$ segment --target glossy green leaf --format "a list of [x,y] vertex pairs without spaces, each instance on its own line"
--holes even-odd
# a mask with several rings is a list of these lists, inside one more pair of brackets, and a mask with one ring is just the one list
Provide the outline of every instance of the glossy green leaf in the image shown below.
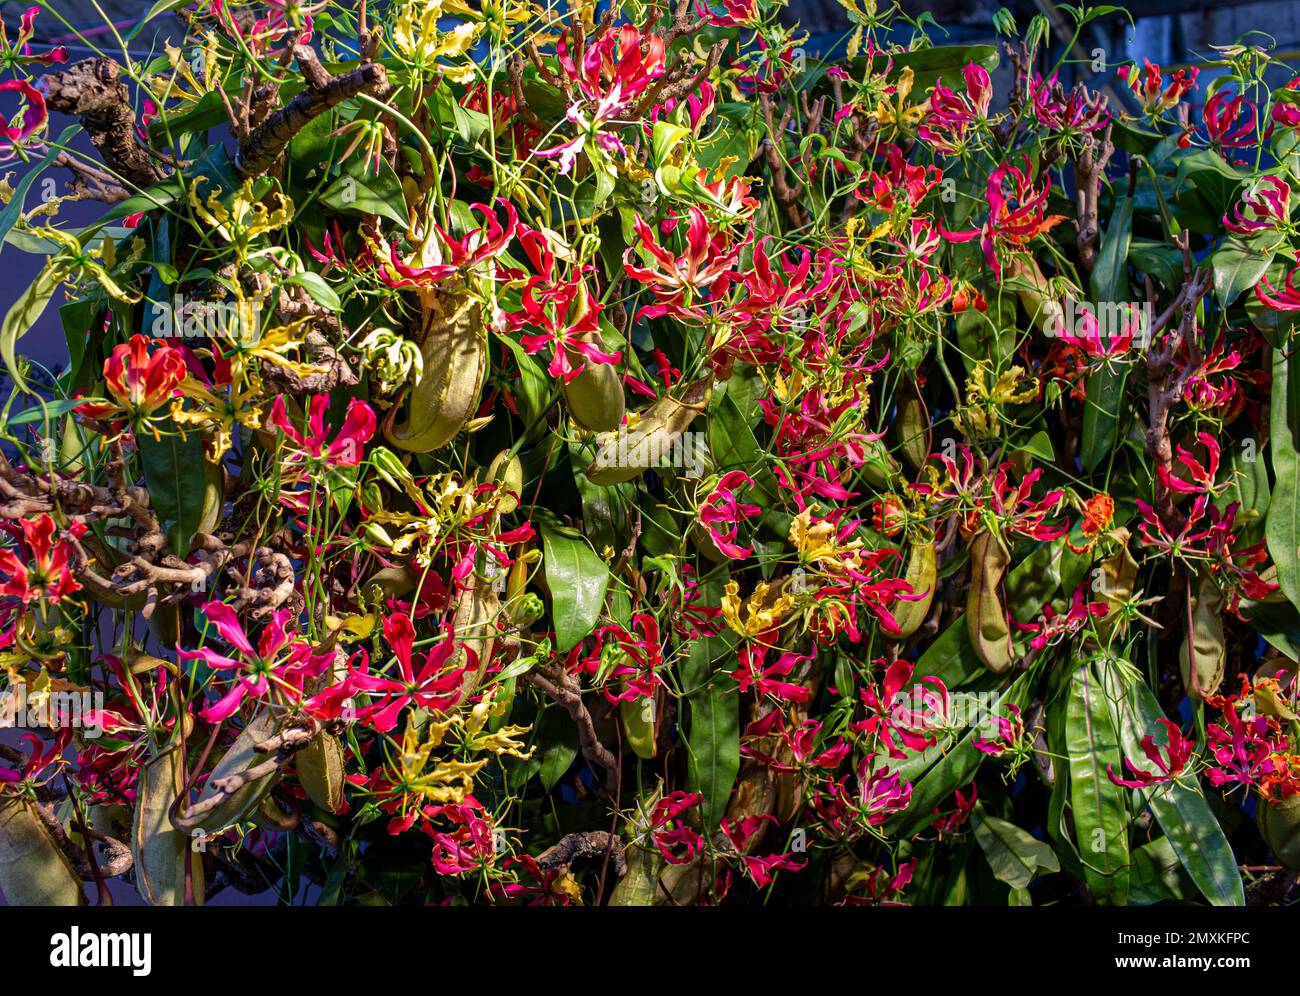
[[714,828],[725,814],[729,797],[739,770],[740,696],[734,680],[728,675],[710,675],[712,648],[719,638],[694,641],[690,647],[690,659],[683,668],[683,680],[687,687],[699,685],[689,698],[687,788],[702,795],[701,813],[706,825]]
[[286,280],[285,284],[302,286],[314,302],[334,312],[338,312],[342,310],[343,305],[336,291],[319,274],[309,271],[294,275]]
[[0,323],[0,355],[16,387],[21,390],[30,393],[30,389],[18,369],[17,354],[17,343],[32,327],[41,316],[60,283],[55,271],[47,264],[28,287],[19,296]]
[[544,526],[542,530],[545,578],[551,594],[552,612],[558,651],[567,652],[593,630],[600,615],[609,581],[609,569],[584,538],[565,535],[553,527]]
[[1276,253],[1272,249],[1262,250],[1251,246],[1236,238],[1229,238],[1210,257],[1215,291],[1221,307],[1226,308],[1235,301],[1246,290],[1256,285],[1267,270]]
[[1066,745],[1070,775],[1072,808],[1076,842],[1084,865],[1085,877],[1095,900],[1113,905],[1126,905],[1130,873],[1127,791],[1110,780],[1106,768],[1122,769],[1119,737],[1098,671],[1108,665],[1096,660],[1083,663],[1075,671],[1070,681],[1066,714]]
[[384,217],[401,225],[408,224],[405,198],[399,178],[388,163],[381,159],[379,171],[369,171],[369,159],[352,165],[351,170],[338,177],[319,197],[322,202],[338,211],[351,214],[370,214]]
[[[1231,846],[1194,776],[1185,775],[1181,780],[1165,784],[1147,793],[1144,797],[1192,881],[1212,905],[1244,906],[1244,887]],[[1158,719],[1165,717],[1156,698],[1145,684],[1137,680],[1126,680],[1116,667],[1107,673],[1107,696],[1122,706],[1119,710],[1122,751],[1132,758],[1143,758],[1140,741],[1144,736],[1158,734]]]
[[1269,454],[1275,477],[1275,481],[1265,527],[1267,547],[1277,568],[1277,582],[1292,605],[1300,607],[1300,457],[1296,451],[1292,425],[1289,418],[1288,387],[1291,364],[1282,350],[1273,350]]
[[191,430],[182,437],[171,419],[158,423],[159,437],[143,431],[137,435],[137,442],[153,508],[174,552],[179,556],[187,555],[191,538],[202,520],[205,486],[203,441],[200,434]]
[[995,877],[1015,890],[1025,889],[1040,872],[1058,872],[1061,866],[1050,845],[1010,822],[990,816],[978,806],[971,819],[974,835],[986,857]]

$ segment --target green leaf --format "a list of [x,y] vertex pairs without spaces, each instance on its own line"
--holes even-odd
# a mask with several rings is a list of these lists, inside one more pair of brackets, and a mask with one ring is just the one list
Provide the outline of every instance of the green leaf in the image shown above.
[[454,130],[462,142],[471,146],[486,132],[491,123],[487,115],[482,112],[464,107],[454,96],[448,87],[438,87],[428,103],[439,125],[445,130]]
[[1255,286],[1266,272],[1275,255],[1275,250],[1251,247],[1241,240],[1230,236],[1210,257],[1213,273],[1214,287],[1221,307],[1226,308],[1231,304],[1246,290]]
[[685,687],[698,689],[689,696],[687,788],[702,795],[701,816],[706,827],[716,827],[725,815],[730,795],[739,771],[740,695],[734,680],[725,674],[711,675],[715,651],[726,651],[726,641],[718,637],[696,640],[690,644],[689,657],[682,669],[682,679]]
[[1010,822],[983,813],[982,806],[977,806],[972,816],[972,825],[975,837],[986,857],[995,877],[1015,890],[1025,889],[1039,872],[1056,872],[1060,870],[1060,864],[1050,845]]
[[1137,269],[1154,277],[1168,290],[1175,291],[1181,286],[1183,275],[1183,262],[1181,252],[1163,242],[1134,238],[1130,244],[1129,259]]
[[609,581],[608,567],[594,551],[585,538],[565,536],[554,527],[542,526],[544,556],[543,563],[546,581],[551,593],[552,611],[558,650],[563,653],[571,649],[594,629],[602,608]]
[[1175,851],[1167,837],[1161,837],[1133,851],[1134,864],[1130,892],[1130,905],[1144,905],[1173,900],[1182,900],[1191,895],[1188,878]]
[[83,404],[102,403],[107,399],[98,398],[78,397],[80,398],[60,399],[36,405],[6,419],[8,425],[23,425],[42,422],[74,410]]
[[540,762],[538,773],[543,790],[549,792],[570,767],[578,754],[579,746],[576,728],[566,712],[557,707],[551,706],[546,709],[540,724],[538,738]]
[[1211,211],[1220,217],[1230,208],[1236,197],[1236,193],[1241,184],[1247,177],[1225,161],[1219,154],[1208,149],[1201,149],[1179,154],[1176,178],[1180,185],[1188,180],[1205,199]]
[[1095,302],[1125,302],[1129,296],[1127,269],[1134,205],[1132,198],[1126,196],[1119,199],[1103,236],[1090,278],[1090,290]]
[[[967,64],[974,63],[990,71],[998,68],[999,56],[996,46],[983,44],[964,46],[936,46],[897,53],[887,56],[875,56],[872,62],[872,74],[888,74],[895,78],[905,69],[911,69],[914,75],[911,102],[918,103],[925,99],[928,91],[941,78],[953,85],[960,80],[962,71]],[[866,60],[855,60],[856,69]]]
[[1243,599],[1240,604],[1240,612],[1259,636],[1292,660],[1300,659],[1300,611],[1289,601],[1268,602]]
[[[1091,373],[1086,384],[1086,397],[1083,418],[1080,458],[1086,471],[1093,471],[1114,446],[1128,371],[1107,365],[1099,368]],[[1113,216],[1106,229],[1090,279],[1091,293],[1096,304],[1127,302],[1130,293],[1127,270],[1134,204],[1131,197],[1121,197],[1118,202]]]
[[204,452],[202,436],[193,430],[182,437],[172,421],[168,419],[158,423],[159,438],[144,430],[137,434],[137,441],[151,502],[174,553],[183,558],[189,551],[190,540],[202,520],[205,493]]
[[978,659],[970,641],[964,614],[958,616],[930,643],[917,661],[916,678],[927,676],[938,678],[951,690],[982,674],[988,671]]
[[1055,461],[1055,453],[1049,434],[1042,430],[1038,430],[1025,442],[1015,447],[1018,451],[1027,453],[1049,463]]
[[1265,531],[1267,547],[1277,568],[1277,581],[1291,604],[1300,608],[1300,457],[1296,453],[1292,427],[1289,417],[1288,389],[1290,362],[1283,350],[1273,351],[1269,448],[1270,459],[1276,480],[1266,520]]
[[17,341],[26,334],[41,316],[61,282],[53,269],[47,262],[33,282],[16,300],[0,324],[0,355],[15,385],[19,390],[30,393],[30,389],[18,369],[17,356]]
[[314,302],[334,312],[342,311],[342,303],[337,293],[319,274],[309,271],[294,275],[286,280],[285,284],[302,286]]
[[[1192,880],[1208,901],[1215,905],[1244,906],[1244,888],[1232,849],[1194,776],[1186,775],[1181,780],[1158,787],[1147,796],[1146,801]],[[1111,668],[1106,687],[1108,696],[1120,704],[1120,729],[1123,751],[1130,757],[1142,757],[1140,739],[1158,730],[1157,720],[1165,717],[1154,695],[1143,682],[1132,680],[1125,690],[1119,668]]]
[[379,215],[404,226],[408,223],[405,198],[399,178],[387,162],[381,159],[379,170],[373,174],[369,172],[369,160],[349,163],[349,170],[339,177],[321,194],[320,201],[342,213]]
[[1076,840],[1084,865],[1085,878],[1096,900],[1118,906],[1126,904],[1130,877],[1130,861],[1128,831],[1129,818],[1126,790],[1114,784],[1107,775],[1107,767],[1120,770],[1122,763],[1118,732],[1115,728],[1108,700],[1095,670],[1109,666],[1098,658],[1081,664],[1071,677],[1066,714],[1066,746],[1069,762],[1072,807]]
[[1005,604],[1013,617],[1023,622],[1032,621],[1042,612],[1044,604],[1049,602],[1061,584],[1061,563],[1066,544],[1065,537],[1049,543],[1043,543],[1009,573],[1005,587]]
[[1086,382],[1080,455],[1085,471],[1092,472],[1114,447],[1127,377],[1127,369],[1104,366],[1093,371]]

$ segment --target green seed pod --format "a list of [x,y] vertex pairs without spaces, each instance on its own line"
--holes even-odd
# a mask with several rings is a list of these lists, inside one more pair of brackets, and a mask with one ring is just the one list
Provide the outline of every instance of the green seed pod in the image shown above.
[[[621,424],[626,410],[623,384],[617,368],[611,364],[593,364],[581,355],[570,353],[571,362],[584,364],[572,382],[564,383],[562,389],[570,416],[578,426],[592,432],[609,432],[617,430]],[[596,345],[603,347],[603,342],[597,341]]]
[[205,888],[202,855],[191,848],[191,836],[176,829],[168,820],[168,812],[183,787],[182,755],[180,748],[170,748],[145,764],[138,781],[138,795],[133,821],[132,844],[137,892],[152,906],[185,906],[185,868],[188,861],[191,869],[192,891],[195,904],[202,905]]
[[1056,293],[1032,257],[1025,254],[1016,257],[1008,267],[1008,273],[1015,283],[1017,295],[1022,305],[1043,334],[1049,336],[1058,336],[1063,325],[1064,311]]
[[897,442],[906,461],[914,469],[918,469],[923,465],[931,450],[932,445],[930,419],[925,403],[915,385],[911,385],[908,393],[899,404],[898,416],[896,422]]
[[491,661],[497,630],[497,620],[501,610],[499,599],[490,584],[477,575],[472,575],[456,597],[453,610],[453,627],[457,641],[475,653],[477,660],[466,673],[462,686],[462,695],[467,696],[473,692]]
[[[250,720],[209,776],[195,807],[201,807],[217,795],[216,782],[259,765],[268,760],[268,756],[255,750],[255,745],[264,742],[275,734],[277,723],[269,709],[263,709]],[[201,828],[206,832],[215,832],[236,823],[252,810],[278,777],[278,771],[272,771],[242,785],[213,808],[188,819],[183,814],[184,809],[172,818],[173,825],[186,832]]]
[[659,465],[681,444],[682,435],[694,419],[706,409],[712,390],[712,381],[707,378],[692,383],[680,400],[667,394],[654,403],[639,419],[634,426],[603,436],[596,457],[586,470],[587,477],[596,485],[607,486],[622,483],[638,477],[646,470]]
[[971,579],[967,597],[966,616],[969,636],[979,658],[994,673],[1002,674],[1011,667],[1014,657],[1007,617],[1000,590],[1010,559],[1010,554],[1000,536],[983,529],[972,539],[970,549]]
[[344,805],[344,769],[342,748],[337,737],[322,731],[308,745],[296,755],[295,762],[300,782],[311,801],[321,808],[331,813],[337,813]]
[[197,532],[212,533],[220,523],[224,510],[225,499],[224,484],[224,472],[220,465],[204,460],[204,495],[202,512]]
[[[1222,613],[1224,598],[1213,578],[1203,570],[1198,576],[1196,592],[1192,607],[1191,632],[1187,634],[1180,648],[1180,668],[1185,688],[1189,696],[1198,701],[1216,693],[1223,681],[1226,664],[1226,651]],[[1194,674],[1189,664],[1189,647],[1194,661]]]
[[901,465],[890,453],[883,440],[877,439],[863,444],[864,455],[863,474],[867,482],[877,489],[888,489],[901,471]]
[[620,716],[626,741],[637,756],[647,760],[656,757],[657,703],[653,696],[620,703]]
[[421,294],[423,312],[421,330],[423,372],[411,392],[408,421],[400,426],[393,425],[398,406],[390,412],[384,423],[384,434],[389,443],[402,449],[415,452],[431,452],[449,443],[468,422],[477,408],[487,369],[488,347],[482,320],[482,308],[477,299],[467,294],[454,296],[435,292]]
[[1257,825],[1262,837],[1280,863],[1291,869],[1300,869],[1300,795],[1274,801],[1259,799],[1257,807]]
[[385,598],[399,598],[413,590],[419,582],[420,578],[419,574],[407,567],[401,566],[380,569],[368,579],[362,587],[362,592],[368,592],[372,588],[379,588]]
[[0,799],[0,892],[10,906],[76,906],[85,904],[82,884],[73,867],[56,843],[30,801],[19,798]]
[[928,536],[924,542],[912,543],[904,577],[915,593],[925,593],[923,598],[913,601],[900,601],[896,604],[894,615],[902,637],[906,638],[916,631],[929,615],[935,592],[938,566],[937,555],[932,536]]
[[503,450],[494,459],[488,470],[487,481],[501,484],[505,493],[496,507],[501,514],[509,514],[517,510],[524,483],[522,464],[517,454],[512,455],[509,450]]

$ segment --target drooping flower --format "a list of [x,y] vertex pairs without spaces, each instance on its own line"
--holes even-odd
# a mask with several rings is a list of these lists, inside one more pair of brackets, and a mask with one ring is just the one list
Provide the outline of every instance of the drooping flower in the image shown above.
[[705,300],[716,298],[736,276],[734,268],[745,242],[733,240],[726,232],[712,229],[703,211],[693,204],[689,209],[685,251],[679,256],[660,242],[638,214],[634,220],[634,227],[642,252],[648,256],[650,265],[642,266],[635,262],[636,247],[630,247],[624,255],[624,269],[629,277],[648,288],[659,303],[642,308],[641,314],[650,318],[666,316],[700,319]]
[[927,675],[919,684],[912,686],[914,664],[900,658],[889,665],[879,686],[874,684],[860,690],[860,697],[869,717],[851,728],[868,737],[886,750],[891,758],[901,760],[907,756],[894,739],[912,751],[924,750],[936,742],[936,734],[948,726],[949,702],[947,688],[939,679]]
[[293,446],[290,462],[305,460],[319,461],[329,466],[350,467],[358,465],[364,457],[364,446],[373,437],[376,427],[375,413],[366,402],[356,398],[350,399],[343,422],[337,433],[331,434],[324,424],[325,413],[329,406],[329,397],[325,395],[313,395],[308,401],[307,431],[300,431],[288,416],[284,396],[278,395],[267,418],[267,426],[279,429]]
[[377,238],[375,257],[381,261],[378,265],[379,276],[386,285],[396,288],[421,288],[433,286],[446,279],[473,269],[500,255],[514,237],[518,226],[517,211],[509,201],[501,201],[507,219],[503,226],[493,208],[481,203],[471,204],[469,210],[481,216],[484,224],[458,238],[436,223],[431,226],[432,230],[412,258],[403,259],[395,245],[389,245]]
[[741,488],[753,487],[753,479],[742,471],[732,471],[723,475],[700,507],[697,516],[700,523],[705,527],[718,550],[725,556],[733,560],[747,559],[753,552],[753,547],[741,547],[737,542],[739,522],[757,517],[761,512],[760,506],[740,502],[735,495]]
[[1036,73],[1029,80],[1030,104],[1036,121],[1062,138],[1076,138],[1100,130],[1111,120],[1104,95],[1091,91],[1081,82],[1077,83],[1067,92],[1060,83],[1056,73],[1046,80]]
[[596,651],[583,657],[581,644],[573,648],[569,656],[568,665],[571,670],[583,670],[594,677],[601,678],[601,691],[610,703],[632,702],[652,696],[664,680],[657,672],[664,661],[657,619],[648,613],[636,613],[628,629],[616,623],[600,627],[596,631]]
[[1225,214],[1221,221],[1227,230],[1236,234],[1248,236],[1285,227],[1290,222],[1290,204],[1291,188],[1283,178],[1269,175],[1248,184],[1232,211],[1232,216]]
[[805,684],[786,680],[796,668],[810,659],[806,656],[784,650],[772,664],[766,664],[767,647],[758,642],[746,642],[739,650],[739,667],[731,673],[742,693],[751,691],[760,696],[770,696],[782,702],[806,702],[812,693]]
[[901,775],[892,771],[886,766],[877,767],[875,754],[862,758],[857,770],[858,788],[858,803],[868,823],[875,827],[887,821],[892,815],[905,809],[910,803],[913,789],[911,783]]
[[1024,748],[1025,730],[1019,707],[1013,704],[1006,706],[1009,715],[1005,716],[994,715],[987,718],[985,726],[992,726],[992,736],[972,738],[972,744],[976,750],[996,758],[1000,758],[1020,752]]
[[1296,285],[1297,274],[1300,274],[1300,267],[1294,267],[1287,274],[1283,289],[1275,290],[1264,275],[1254,287],[1256,298],[1263,304],[1275,310],[1289,312],[1300,311],[1300,289]]
[[960,94],[944,84],[940,77],[930,95],[929,107],[924,124],[917,130],[918,137],[932,146],[936,151],[951,154],[961,151],[968,140],[970,131],[977,121],[987,118],[992,96],[991,80],[986,69],[972,61],[961,70],[966,92]]
[[697,793],[688,793],[678,790],[665,796],[657,802],[649,817],[650,836],[656,848],[669,864],[678,865],[690,863],[703,848],[705,839],[680,818],[684,814],[698,806],[702,797]]
[[26,80],[14,79],[0,82],[0,93],[17,93],[22,102],[21,110],[13,115],[10,120],[0,125],[0,162],[6,162],[17,157],[26,158],[33,153],[38,154],[45,149],[37,137],[47,128],[48,116],[44,95]]
[[456,828],[450,832],[425,829],[434,842],[430,861],[440,875],[463,875],[480,871],[491,865],[496,857],[496,835],[481,803],[471,795],[467,795],[462,802],[428,808],[427,815],[431,818],[443,818]]
[[62,45],[57,46],[44,53],[33,53],[30,41],[35,35],[35,19],[40,11],[39,7],[33,6],[26,9],[21,16],[17,35],[13,43],[9,42],[4,24],[0,20],[0,60],[4,65],[12,67],[32,64],[49,65],[66,63],[68,59],[68,49]]
[[1177,71],[1166,85],[1160,68],[1143,58],[1144,69],[1140,71],[1135,65],[1123,65],[1118,68],[1117,73],[1140,101],[1145,112],[1151,116],[1158,116],[1173,108],[1194,88],[1199,70],[1195,68]]
[[986,261],[996,277],[1001,277],[1005,257],[1028,248],[1033,239],[1048,232],[1066,218],[1062,215],[1047,215],[1047,206],[1051,189],[1051,179],[1044,174],[1040,184],[1035,184],[1029,157],[1025,154],[1022,168],[1006,163],[992,171],[986,185],[986,197],[990,207],[988,219],[981,230],[965,232],[947,232],[947,236],[956,241],[968,241],[978,236]]
[[1203,123],[1210,145],[1219,149],[1246,147],[1258,143],[1257,127],[1258,111],[1254,104],[1245,102],[1245,93],[1233,97],[1223,90],[1215,93],[1207,102],[1203,110]]
[[575,273],[572,279],[563,279],[557,272],[556,259],[546,234],[524,225],[519,225],[519,242],[535,272],[527,278],[521,293],[521,310],[504,315],[511,330],[531,330],[519,339],[529,355],[551,346],[552,356],[547,368],[550,375],[570,383],[580,374],[587,364],[610,365],[622,362],[622,353],[604,351],[600,328],[601,304],[594,299],[587,287],[585,277],[588,268]]
[[1273,770],[1272,758],[1275,754],[1286,753],[1287,741],[1274,718],[1262,715],[1246,718],[1239,715],[1236,700],[1232,698],[1220,698],[1210,702],[1222,710],[1223,722],[1211,724],[1205,731],[1210,759],[1206,772],[1209,782],[1216,787],[1232,784],[1236,785],[1255,786]]
[[1195,750],[1195,742],[1185,737],[1177,725],[1167,719],[1160,718],[1156,721],[1166,730],[1166,745],[1163,749],[1157,746],[1153,734],[1144,735],[1140,745],[1145,756],[1157,770],[1153,772],[1140,768],[1127,756],[1124,761],[1133,777],[1129,779],[1121,779],[1107,765],[1107,773],[1111,781],[1117,785],[1132,788],[1145,788],[1177,780],[1185,769]]
[[557,61],[566,78],[590,101],[597,101],[617,91],[621,104],[630,103],[652,86],[665,72],[665,40],[661,35],[624,23],[618,29],[606,31],[594,44],[586,44],[577,62],[570,48],[572,39],[567,32],[556,41]]
[[1182,469],[1160,466],[1156,472],[1161,484],[1169,490],[1185,494],[1214,493],[1221,488],[1216,483],[1220,462],[1220,449],[1217,439],[1209,433],[1199,432],[1196,440],[1208,454],[1204,464],[1193,453],[1180,444],[1176,446],[1176,461]]

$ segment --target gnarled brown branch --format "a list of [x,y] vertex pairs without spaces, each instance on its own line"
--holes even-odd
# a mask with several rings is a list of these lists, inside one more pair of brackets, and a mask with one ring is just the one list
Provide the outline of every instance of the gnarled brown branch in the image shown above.
[[373,94],[387,87],[387,74],[382,65],[367,63],[345,74],[333,76],[323,67],[312,49],[302,45],[294,47],[294,55],[306,83],[306,89],[281,109],[270,114],[241,141],[233,163],[238,173],[246,177],[256,176],[270,169],[294,137],[315,118],[347,100],[363,92]]
[[49,109],[79,118],[89,137],[110,170],[131,184],[146,188],[164,178],[165,170],[138,142],[135,130],[135,117],[128,88],[121,78],[121,68],[112,58],[96,57],[72,65],[68,69],[45,76],[41,82]]

